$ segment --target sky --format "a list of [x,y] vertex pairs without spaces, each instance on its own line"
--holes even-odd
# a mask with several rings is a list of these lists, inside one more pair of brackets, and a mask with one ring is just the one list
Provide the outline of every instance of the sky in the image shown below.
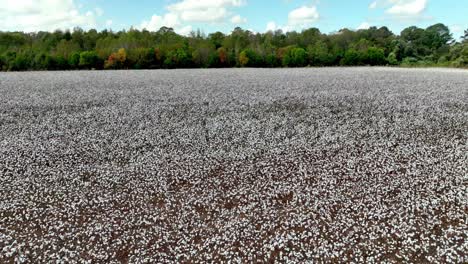
[[206,34],[218,31],[228,33],[237,26],[256,32],[265,32],[269,30],[299,31],[305,28],[316,27],[324,33],[332,33],[343,28],[360,29],[376,26],[386,26],[398,35],[406,27],[414,25],[424,28],[430,25],[441,22],[449,26],[455,38],[459,38],[468,27],[468,0],[0,0],[0,31],[52,31],[58,29],[71,29],[77,26],[86,29],[95,28],[99,30],[106,29],[119,30],[133,28],[155,31],[163,26],[172,27],[177,33],[186,35],[199,29]]

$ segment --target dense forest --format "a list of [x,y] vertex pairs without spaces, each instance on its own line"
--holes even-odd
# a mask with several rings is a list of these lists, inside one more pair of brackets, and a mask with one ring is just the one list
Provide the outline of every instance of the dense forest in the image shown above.
[[198,31],[186,36],[177,35],[172,28],[163,27],[156,32],[132,29],[116,32],[105,30],[99,32],[93,29],[86,31],[76,27],[73,31],[38,32],[34,33],[12,32],[0,32],[0,69],[5,71],[45,70],[102,69],[214,68],[227,67],[278,67],[384,65],[468,67],[468,29],[460,41],[455,41],[448,27],[439,23],[425,29],[412,26],[403,30],[400,35],[395,35],[386,27],[372,27],[368,29],[353,31],[346,28],[328,35],[322,33],[316,27],[298,32],[283,32],[279,30],[274,32],[254,33],[237,27],[228,35],[218,32],[206,35]]

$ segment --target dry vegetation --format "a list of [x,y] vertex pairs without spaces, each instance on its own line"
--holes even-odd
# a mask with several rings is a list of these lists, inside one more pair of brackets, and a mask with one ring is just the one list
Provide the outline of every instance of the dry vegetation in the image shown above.
[[74,72],[0,73],[0,262],[58,262],[73,263],[120,262],[125,263],[212,262],[299,262],[317,260],[340,262],[467,262],[468,165],[468,72],[460,70],[361,68],[330,68],[326,69],[260,69]]

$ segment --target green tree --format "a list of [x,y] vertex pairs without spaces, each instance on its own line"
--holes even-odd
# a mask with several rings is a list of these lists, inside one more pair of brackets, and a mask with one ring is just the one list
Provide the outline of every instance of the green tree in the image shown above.
[[310,45],[307,50],[309,55],[309,59],[310,65],[317,66],[323,66],[332,65],[334,60],[330,53],[329,54],[329,49],[326,43],[325,42],[320,40],[321,41],[317,41],[314,45]]
[[368,63],[368,64],[373,65],[384,65],[386,62],[384,50],[381,48],[373,47],[369,47],[367,53],[368,51],[368,57],[367,55]]
[[350,66],[361,65],[362,63],[362,58],[361,53],[354,49],[350,49],[346,51],[344,56],[340,63],[342,65],[346,66]]
[[31,52],[21,52],[17,54],[16,55],[16,56],[12,62],[9,66],[9,70],[18,71],[23,71],[31,69],[31,64],[33,60],[32,57],[33,54],[29,53]]
[[57,45],[55,49],[55,54],[56,56],[60,56],[66,59],[70,59],[69,58],[73,53],[80,52],[80,47],[78,44],[68,40],[62,39]]
[[164,62],[165,67],[170,68],[186,68],[191,66],[191,58],[184,48],[179,48],[178,49],[170,51],[167,55],[167,56]]
[[425,34],[425,30],[414,26],[412,26],[405,29],[401,32],[401,38],[405,44],[404,51],[404,57],[423,57],[431,53],[430,49],[424,42]]
[[295,43],[293,44],[298,44],[299,46],[304,48],[315,44],[318,41],[320,41],[322,36],[320,30],[317,28],[311,28],[304,30],[300,35],[299,39],[299,43]]
[[128,63],[134,67],[132,68],[139,69],[154,69],[158,67],[156,59],[156,52],[154,48],[138,48],[136,49],[130,50],[128,54]]
[[48,70],[53,69],[53,62],[52,57],[45,53],[40,53],[36,55],[33,62],[33,68],[36,70]]
[[73,30],[72,34],[71,32],[71,40],[72,42],[77,44],[80,48],[81,49],[85,48],[84,47],[84,37],[85,33],[84,30],[78,27],[75,27]]
[[458,65],[456,66],[467,67],[468,65],[468,45],[465,44],[462,50],[460,55],[455,61]]
[[80,55],[79,65],[81,68],[90,69],[98,69],[102,68],[102,61],[99,57],[95,51],[83,51],[85,52],[81,52]]
[[281,61],[278,60],[277,56],[273,53],[265,56],[265,66],[270,68],[277,67],[281,66]]
[[233,50],[235,55],[238,56],[240,52],[247,48],[250,42],[251,34],[251,32],[246,30],[241,29],[240,27],[236,27],[230,35],[224,38],[223,45],[227,50]]
[[222,67],[220,63],[219,57],[218,57],[217,53],[211,53],[208,59],[208,63],[207,67],[212,68],[218,68]]
[[69,56],[68,63],[69,67],[73,69],[77,69],[79,67],[80,57],[80,53],[78,52],[74,52]]
[[192,45],[193,52],[192,50],[192,58],[193,64],[197,67],[201,67],[203,68],[208,66],[209,60],[211,55],[215,53],[216,53],[215,45],[208,41],[202,40],[198,40],[197,42]]
[[223,42],[225,38],[225,35],[221,32],[217,31],[219,32],[216,32],[211,34],[210,33],[208,38],[211,43],[215,46],[215,49],[218,49],[222,47]]
[[[413,26],[404,29],[399,36],[395,35],[386,27],[371,27],[365,30],[354,31],[344,28],[333,34],[323,34],[316,28],[305,29],[301,32],[284,32],[280,30],[267,32],[262,34],[236,28],[229,34],[216,32],[206,36],[200,30],[188,36],[183,36],[176,33],[172,28],[164,27],[155,32],[132,29],[115,32],[106,30],[99,32],[93,29],[87,31],[76,27],[72,32],[59,30],[52,32],[41,31],[33,33],[13,32],[0,32],[0,70],[43,70],[91,68],[102,69],[106,60],[106,68],[134,68],[138,69],[149,68],[224,67],[240,66],[245,67],[297,67],[309,65],[320,66],[345,65],[379,65],[386,64],[397,65],[401,63],[408,65],[432,65],[436,63],[466,68],[466,52],[468,44],[468,30],[459,42],[454,41],[448,27],[439,23],[423,29]],[[126,53],[119,52],[122,47]]]
[[424,43],[428,45],[433,49],[431,50],[436,50],[445,45],[448,45],[453,39],[452,35],[449,29],[446,25],[439,23],[428,27],[425,31],[425,39],[426,43]]
[[54,69],[59,70],[65,70],[69,68],[68,62],[63,56],[57,55],[59,56],[52,57],[52,61],[54,62]]
[[239,54],[238,61],[240,66],[243,67],[261,67],[263,63],[261,56],[258,53],[251,49],[245,49]]
[[308,58],[307,52],[302,48],[294,47],[289,50],[283,58],[283,66],[290,67],[302,67],[307,66]]
[[13,51],[8,51],[2,56],[3,58],[3,62],[4,64],[3,69],[7,71],[13,70],[15,61],[16,60],[17,52]]

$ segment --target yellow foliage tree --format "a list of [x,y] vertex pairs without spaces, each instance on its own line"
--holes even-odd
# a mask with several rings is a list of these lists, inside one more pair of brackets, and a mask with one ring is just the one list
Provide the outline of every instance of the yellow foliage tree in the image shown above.
[[239,55],[239,62],[242,67],[246,66],[248,64],[249,60],[249,59],[245,51],[242,51]]
[[105,68],[110,69],[120,68],[124,68],[126,67],[127,57],[127,53],[125,49],[124,48],[120,48],[116,53],[112,53],[105,62]]
[[123,67],[124,66],[127,59],[127,53],[125,49],[124,48],[120,48],[122,49],[119,49],[116,55],[116,58],[121,67]]

